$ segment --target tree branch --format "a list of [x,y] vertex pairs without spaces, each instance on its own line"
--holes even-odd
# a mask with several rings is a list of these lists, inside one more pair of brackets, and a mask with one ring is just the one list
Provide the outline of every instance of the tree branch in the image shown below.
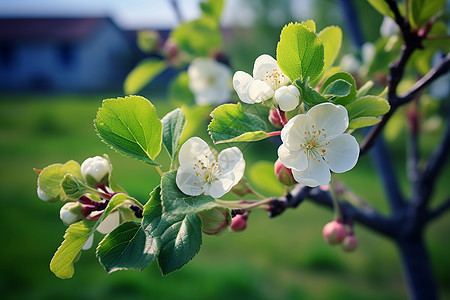
[[[287,208],[297,207],[306,197],[316,203],[324,206],[333,209],[333,201],[329,192],[321,190],[320,188],[313,188],[297,185],[292,192],[292,194],[273,200],[270,213],[270,217],[274,217],[280,215]],[[356,221],[377,232],[390,237],[393,237],[396,226],[393,226],[391,220],[379,214],[374,209],[368,209],[360,210],[347,202],[340,203],[345,217]]]
[[450,198],[448,198],[448,199],[432,211],[428,213],[427,218],[427,220],[431,220],[435,219],[439,217],[448,210],[450,209]]

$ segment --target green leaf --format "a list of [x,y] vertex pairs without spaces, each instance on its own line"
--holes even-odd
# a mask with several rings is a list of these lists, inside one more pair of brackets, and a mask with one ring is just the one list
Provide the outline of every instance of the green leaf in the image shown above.
[[158,257],[158,262],[163,274],[167,274],[175,270],[180,268],[194,257],[198,252],[202,243],[201,228],[202,224],[200,219],[195,213],[184,215],[177,215],[166,213],[163,214],[163,210],[160,196],[161,188],[158,186],[152,193],[151,200],[146,204],[144,208],[142,224],[146,234],[152,238],[160,251]]
[[175,159],[181,136],[186,125],[186,120],[185,116],[183,112],[180,108],[178,108],[165,115],[162,120],[163,130],[163,143],[168,151],[171,158],[172,164]]
[[83,196],[86,192],[88,188],[86,184],[77,178],[73,175],[69,173],[65,175],[63,181],[61,182],[61,186],[64,192],[67,196],[68,198],[73,199],[78,199]]
[[149,164],[158,166],[159,164],[153,160],[161,150],[162,130],[162,123],[158,118],[154,106],[146,99],[139,96],[129,96],[124,98],[108,99],[104,100],[102,106],[97,113],[94,124],[99,135],[105,143],[109,145],[115,150],[123,154],[145,162]]
[[162,220],[164,226],[158,226],[166,229],[158,235],[161,237],[161,249],[158,258],[158,262],[162,272],[165,275],[175,270],[180,268],[192,259],[199,252],[202,242],[202,238],[201,227],[202,225],[200,217],[196,214],[178,215],[165,214]]
[[223,0],[209,0],[204,2],[200,2],[200,7],[203,13],[216,19],[217,20],[219,20],[222,12],[223,6]]
[[205,15],[199,19],[187,23],[183,23],[171,32],[170,38],[174,40],[182,51],[184,51],[193,56],[206,56],[214,50],[220,47],[222,40],[222,36],[219,29],[219,24],[218,20],[207,15]]
[[342,79],[337,79],[329,84],[325,89],[323,92],[324,97],[325,96],[338,97],[343,97],[349,95],[351,90],[352,84]]
[[249,171],[249,179],[254,187],[259,189],[265,194],[273,196],[280,196],[285,193],[285,189],[284,185],[279,182],[275,175],[274,170],[274,163],[266,161],[260,161],[254,164],[253,164]]
[[356,129],[360,128],[374,125],[380,122],[382,120],[376,117],[360,117],[358,118],[352,119],[349,123],[349,129]]
[[169,99],[178,105],[185,104],[191,105],[195,104],[195,100],[194,96],[189,87],[189,78],[187,72],[184,71],[179,73],[177,77],[170,83],[169,90]]
[[309,77],[311,81],[312,81],[318,77],[322,71],[324,66],[324,47],[321,41],[315,33],[309,28],[304,25],[296,23],[290,23],[283,28],[277,47],[277,62],[283,73],[287,75],[293,83],[298,78],[305,79]]
[[360,98],[366,95],[369,91],[374,85],[374,82],[370,80],[371,81],[367,81],[363,86],[358,89],[356,96],[356,98]]
[[392,11],[389,6],[385,0],[368,0],[368,1],[380,14],[391,17],[393,19],[395,19],[395,17]]
[[446,0],[410,0],[409,5],[409,21],[414,28],[415,26],[420,27],[430,20],[430,18],[439,12],[446,4]]
[[74,272],[74,262],[78,257],[84,245],[88,239],[94,232],[103,220],[115,209],[124,203],[128,196],[124,194],[116,194],[110,201],[104,212],[98,220],[84,220],[71,225],[66,231],[63,242],[54,255],[50,263],[50,269],[56,276],[63,279],[72,277]]
[[333,64],[339,52],[342,42],[342,32],[340,28],[336,26],[330,26],[323,29],[318,35],[323,44],[324,50],[324,66],[322,71],[315,81],[310,85],[317,86],[320,82],[325,73],[326,73]]
[[145,231],[142,228],[141,223],[131,221],[122,224],[109,233],[99,244],[96,253],[99,260],[102,265],[108,273],[123,269],[137,269],[142,270],[148,266],[154,261],[159,250],[159,246],[156,240],[151,238],[147,238]]
[[305,108],[306,111],[318,104],[326,102],[330,102],[329,101],[309,85],[307,80],[304,81],[300,79],[299,79],[294,82],[295,86],[299,89],[302,101],[303,101]]
[[383,98],[376,96],[366,96],[357,99],[346,107],[348,112],[350,121],[357,118],[364,117],[375,117],[380,116],[386,114],[390,110],[390,106],[388,102]]
[[148,58],[141,61],[128,75],[125,80],[124,84],[124,88],[125,94],[134,94],[140,91],[167,67],[165,61],[158,59],[152,58]]
[[164,212],[176,215],[184,215],[192,213],[195,213],[213,208],[219,206],[216,202],[214,198],[208,195],[192,196],[187,195],[180,191],[177,185],[176,180],[176,171],[171,171],[173,172],[168,172],[163,175],[161,183],[161,194]]
[[329,87],[329,85],[331,85],[337,81],[342,80],[350,84],[350,90],[348,95],[342,97],[338,97],[334,99],[330,100],[336,104],[345,106],[354,100],[356,96],[356,86],[355,81],[352,75],[348,73],[344,72],[338,72],[328,77],[323,84],[321,88],[321,93],[324,93]]
[[198,135],[199,130],[205,130],[210,119],[210,115],[211,109],[209,106],[190,106],[182,105],[182,109],[186,117],[186,121],[189,126],[186,126],[183,132],[182,136],[180,140],[180,145],[189,138],[194,135]]
[[53,164],[48,166],[43,169],[39,175],[38,180],[38,186],[45,194],[50,200],[48,201],[51,202],[64,201],[68,199],[61,185],[62,182],[65,176],[70,173],[79,178],[83,178],[81,172],[80,166],[76,161],[71,160],[64,164]]
[[305,20],[307,21],[303,21],[299,24],[302,25],[308,28],[313,32],[316,32],[316,25],[314,21],[315,20]]
[[240,103],[236,104],[225,104],[218,107],[213,111],[211,113],[212,120],[208,126],[208,130],[214,143],[237,141],[254,141],[269,137],[266,133],[267,129],[266,125],[262,119],[255,115],[244,112]]

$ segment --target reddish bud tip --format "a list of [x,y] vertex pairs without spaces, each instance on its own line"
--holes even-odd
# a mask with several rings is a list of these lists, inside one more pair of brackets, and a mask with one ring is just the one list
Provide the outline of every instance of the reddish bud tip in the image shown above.
[[280,160],[279,159],[275,162],[274,167],[274,171],[277,178],[279,182],[287,186],[290,186],[296,184],[297,182],[294,178],[292,172],[292,170],[284,166]]
[[283,127],[283,126],[279,112],[275,109],[272,109],[269,114],[269,116],[268,118],[271,123],[272,124],[276,127],[279,128]]
[[347,232],[345,226],[340,222],[336,220],[326,224],[323,229],[323,235],[326,242],[331,245],[334,245],[342,243],[344,239],[347,235]]
[[248,215],[243,215],[239,214],[232,218],[232,220],[230,228],[231,231],[242,231],[246,229],[247,225],[247,223]]
[[342,243],[342,249],[346,252],[351,252],[355,250],[358,246],[358,242],[356,238],[353,234],[348,234],[344,239]]

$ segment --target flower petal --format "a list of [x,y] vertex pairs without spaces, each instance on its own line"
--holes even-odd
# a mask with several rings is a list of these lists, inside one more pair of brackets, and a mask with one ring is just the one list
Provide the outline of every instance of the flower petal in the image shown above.
[[342,134],[331,140],[329,144],[325,146],[326,152],[325,158],[329,163],[329,167],[333,172],[340,173],[345,172],[351,169],[355,166],[359,156],[359,146],[357,140],[352,135],[348,134]]
[[209,188],[205,194],[205,195],[209,195],[214,198],[219,198],[229,192],[234,185],[234,182],[233,177],[234,177],[233,173],[229,173],[227,174],[222,176],[217,180],[212,181],[210,184]]
[[274,97],[275,100],[281,110],[286,111],[290,111],[294,109],[298,106],[300,93],[298,89],[295,86],[291,85],[289,86],[283,86],[276,90]]
[[220,168],[222,174],[227,174],[231,172],[233,175],[233,185],[237,183],[242,177],[244,173],[245,167],[245,161],[242,153],[239,148],[235,147],[231,147],[223,150],[218,157],[219,168]]
[[105,218],[102,223],[98,226],[97,231],[98,231],[103,234],[107,234],[109,233],[118,226],[120,225],[120,216],[118,211],[114,211]]
[[306,144],[305,137],[305,132],[308,132],[311,121],[311,117],[306,114],[302,114],[296,116],[289,120],[287,124],[283,128],[281,131],[281,138],[283,142],[288,149],[292,151],[298,150],[301,148],[300,144]]
[[279,67],[275,59],[269,55],[265,54],[264,54],[260,56],[255,60],[253,71],[253,78],[256,79],[262,80],[266,77],[267,71],[271,72],[275,69],[279,70]]
[[178,187],[183,193],[187,195],[196,196],[201,194],[205,191],[201,187],[205,184],[199,177],[195,175],[193,164],[181,164],[177,171],[176,179],[176,183]]
[[288,168],[295,169],[299,171],[301,171],[305,170],[308,166],[308,159],[304,150],[291,151],[282,144],[278,149],[278,155],[280,159],[284,166]]
[[253,80],[253,78],[249,74],[242,71],[238,71],[234,74],[233,79],[233,86],[240,100],[244,102],[249,104],[253,104],[255,102],[249,97],[248,88],[249,90],[249,85]]
[[315,106],[308,111],[306,114],[312,118],[312,122],[318,130],[324,128],[327,136],[343,133],[347,128],[349,123],[347,110],[343,106],[330,103],[322,103]]
[[192,137],[185,142],[181,147],[179,153],[179,162],[181,166],[186,163],[191,164],[200,160],[206,164],[207,162],[208,166],[214,159],[214,157],[207,143],[198,137]]
[[250,98],[253,102],[258,103],[269,99],[273,97],[274,93],[274,90],[268,85],[264,82],[260,80],[254,80],[249,83],[248,88],[248,94]]
[[326,162],[322,160],[318,161],[318,160],[311,157],[308,161],[308,166],[305,171],[300,171],[293,169],[292,170],[294,178],[297,182],[306,185],[310,187],[314,187],[320,185],[326,185],[330,182],[331,178],[330,171]]

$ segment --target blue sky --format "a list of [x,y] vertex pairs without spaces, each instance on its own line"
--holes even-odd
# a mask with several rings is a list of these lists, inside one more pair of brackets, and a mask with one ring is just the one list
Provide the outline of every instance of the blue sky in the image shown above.
[[[107,15],[112,16],[119,25],[128,28],[157,27],[163,28],[172,27],[178,23],[169,0],[0,0],[0,17],[27,16],[102,16]],[[240,0],[228,0],[226,2],[223,20],[226,23],[236,23],[240,20],[251,21],[251,10],[240,7],[236,9]],[[200,14],[198,3],[201,0],[180,0],[179,4],[186,20],[190,20],[195,18]]]

